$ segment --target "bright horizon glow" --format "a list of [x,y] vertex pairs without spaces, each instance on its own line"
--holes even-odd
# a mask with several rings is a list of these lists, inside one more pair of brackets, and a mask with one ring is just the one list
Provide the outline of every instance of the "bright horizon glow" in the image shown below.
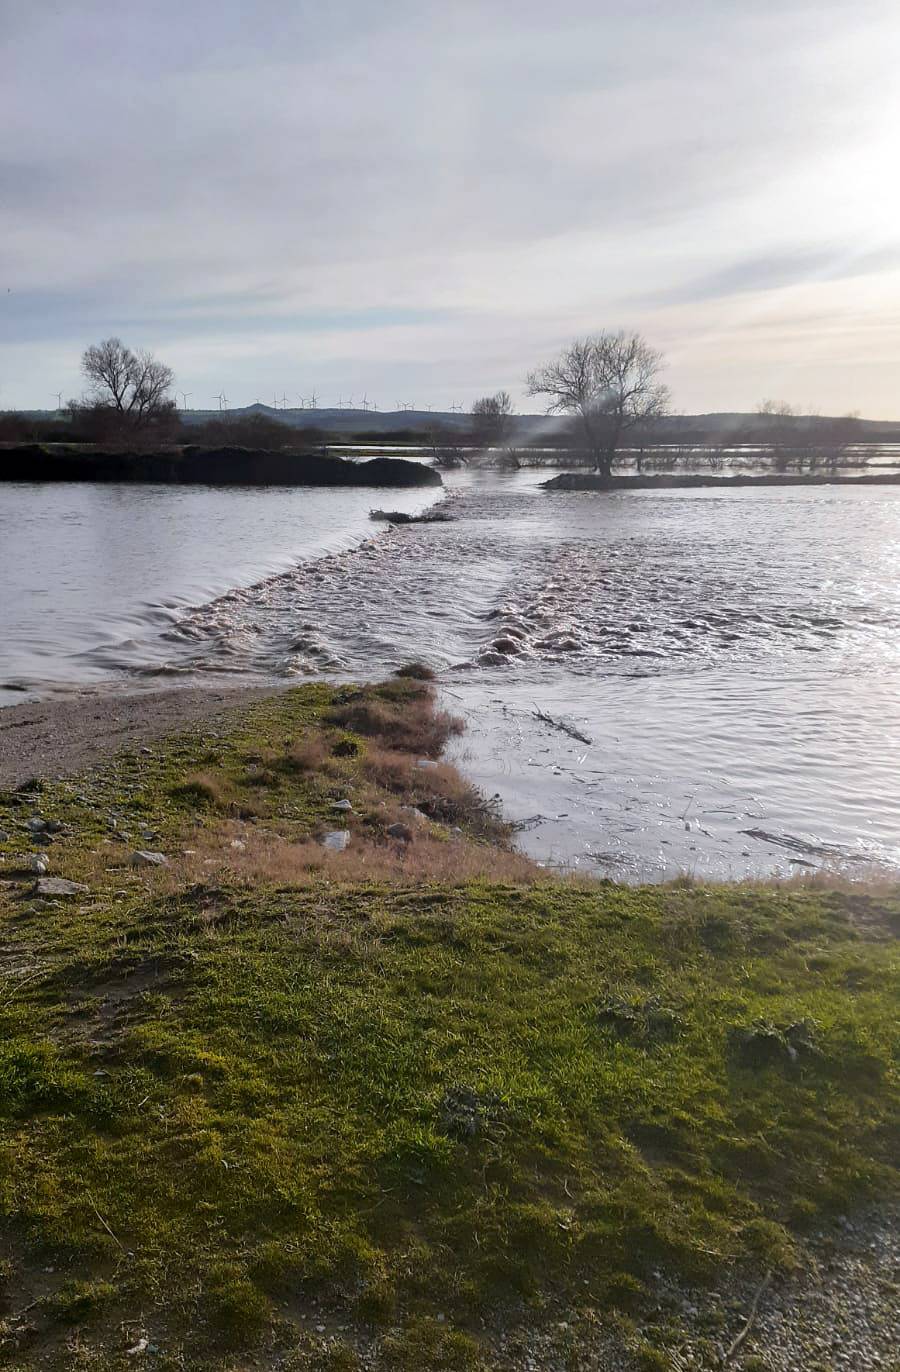
[[523,0],[512,28],[501,0],[462,0],[454,8],[399,0],[377,10],[354,0],[333,14],[307,3],[265,0],[250,9],[236,0],[123,11],[104,0],[53,8],[0,0],[6,59],[0,103],[0,408],[54,408],[55,394],[80,395],[79,358],[84,346],[114,333],[170,363],[193,408],[212,408],[223,390],[234,408],[287,393],[295,404],[315,390],[323,407],[364,393],[384,411],[406,401],[443,410],[504,386],[525,411],[524,375],[575,336],[607,328],[637,328],[666,355],[674,408],[687,412],[750,410],[767,395],[806,410],[900,420],[900,195],[893,166],[900,123],[900,14],[888,0],[861,3],[754,0],[733,8],[709,0],[565,1],[551,10]]

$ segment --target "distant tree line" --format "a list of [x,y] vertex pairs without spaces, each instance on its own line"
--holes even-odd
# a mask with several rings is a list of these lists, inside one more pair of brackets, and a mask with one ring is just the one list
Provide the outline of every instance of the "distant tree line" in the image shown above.
[[503,389],[476,399],[464,425],[438,416],[423,429],[411,427],[388,434],[381,428],[344,435],[310,425],[298,428],[261,413],[222,413],[202,423],[185,422],[172,397],[174,371],[148,351],[133,351],[115,336],[85,349],[80,364],[86,387],[82,398],[70,400],[63,418],[35,420],[26,415],[0,414],[0,442],[72,442],[145,451],[172,445],[230,446],[272,450],[347,442],[391,441],[401,445],[428,445],[438,461],[450,465],[479,461],[497,465],[518,465],[520,461],[548,460],[539,453],[530,459],[528,448],[556,449],[566,461],[589,466],[607,478],[625,455],[635,466],[667,471],[697,457],[691,445],[702,446],[706,463],[715,469],[734,464],[741,447],[764,446],[776,471],[810,471],[849,462],[849,449],[865,440],[862,422],[856,413],[833,419],[800,413],[785,401],[763,400],[752,417],[718,435],[671,414],[668,388],[660,381],[665,359],[638,333],[606,331],[572,341],[553,360],[527,374],[527,394],[543,399],[547,415],[558,416],[560,422],[536,435],[515,417],[510,394]]

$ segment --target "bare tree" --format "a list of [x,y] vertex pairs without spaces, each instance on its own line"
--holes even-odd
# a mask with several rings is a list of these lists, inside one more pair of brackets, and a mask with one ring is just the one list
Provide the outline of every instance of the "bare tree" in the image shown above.
[[756,414],[763,422],[762,434],[771,445],[774,471],[784,473],[794,466],[801,473],[805,454],[798,443],[797,411],[789,402],[764,399],[757,407]]
[[174,382],[174,371],[146,351],[134,353],[117,338],[113,337],[87,348],[83,354],[81,368],[90,390],[90,407],[108,410],[136,429],[168,413],[175,406],[168,394]]
[[477,398],[472,407],[472,437],[477,446],[482,447],[496,446],[502,443],[508,432],[512,406],[511,398],[505,390],[500,390],[493,395]]
[[623,435],[632,428],[663,416],[668,411],[669,391],[657,378],[663,365],[662,355],[648,345],[640,335],[620,331],[603,333],[572,342],[556,361],[530,373],[527,379],[528,395],[548,397],[547,413],[566,413],[575,417],[595,469],[608,478]]
[[757,407],[756,413],[760,416],[771,417],[777,419],[789,419],[797,416],[797,411],[789,402],[764,399]]

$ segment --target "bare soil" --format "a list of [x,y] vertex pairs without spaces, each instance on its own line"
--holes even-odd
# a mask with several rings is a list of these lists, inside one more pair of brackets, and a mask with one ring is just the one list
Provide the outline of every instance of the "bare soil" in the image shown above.
[[14,787],[32,778],[51,779],[67,776],[93,765],[123,749],[173,733],[274,692],[259,687],[218,690],[194,687],[132,694],[95,692],[12,706],[0,710],[0,787]]

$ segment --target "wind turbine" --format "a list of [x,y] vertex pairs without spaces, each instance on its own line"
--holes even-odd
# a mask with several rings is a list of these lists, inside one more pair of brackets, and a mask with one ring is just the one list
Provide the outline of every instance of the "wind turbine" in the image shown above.
[[457,403],[452,403],[449,410],[453,413],[458,413],[462,411],[462,406]]
[[61,411],[62,407],[61,402],[62,396],[62,392],[55,393],[57,400],[57,411]]
[[318,398],[314,390],[310,399],[310,409],[316,409],[318,404]]
[[223,410],[227,410],[228,401],[226,396],[223,391],[220,398]]
[[183,404],[183,411],[186,410],[186,400],[193,394],[191,393],[179,392],[182,398]]
[[220,393],[212,398],[216,399],[218,403],[218,406],[220,413],[222,409],[223,395],[224,394]]
[[363,410],[367,412],[370,407],[367,397],[367,393],[365,393],[360,403]]
[[282,403],[282,409],[287,409],[287,403],[288,399],[287,395],[283,393],[283,395],[281,399]]

